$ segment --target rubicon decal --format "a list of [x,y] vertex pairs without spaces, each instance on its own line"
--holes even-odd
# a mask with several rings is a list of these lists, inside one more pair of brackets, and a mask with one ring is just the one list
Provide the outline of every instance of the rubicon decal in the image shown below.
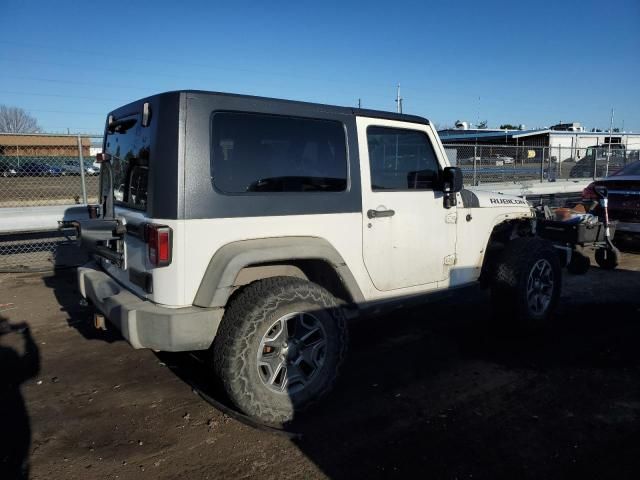
[[499,198],[490,198],[490,203],[496,205],[527,205],[527,204],[526,200],[521,199]]

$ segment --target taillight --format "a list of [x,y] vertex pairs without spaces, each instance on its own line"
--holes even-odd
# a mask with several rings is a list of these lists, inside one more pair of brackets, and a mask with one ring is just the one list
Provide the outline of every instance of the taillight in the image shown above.
[[595,190],[595,182],[593,182],[583,189],[582,195],[582,199],[585,200],[598,200],[599,198]]
[[145,236],[148,246],[148,257],[151,264],[157,267],[162,267],[167,266],[171,263],[172,257],[172,231],[170,227],[162,225],[152,224],[147,224],[145,227]]

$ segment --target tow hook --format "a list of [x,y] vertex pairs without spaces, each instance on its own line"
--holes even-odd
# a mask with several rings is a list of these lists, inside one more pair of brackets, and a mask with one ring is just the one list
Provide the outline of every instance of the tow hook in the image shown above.
[[94,326],[97,330],[101,330],[106,331],[107,329],[106,325],[105,318],[102,314],[95,313],[94,316],[94,321],[93,319]]

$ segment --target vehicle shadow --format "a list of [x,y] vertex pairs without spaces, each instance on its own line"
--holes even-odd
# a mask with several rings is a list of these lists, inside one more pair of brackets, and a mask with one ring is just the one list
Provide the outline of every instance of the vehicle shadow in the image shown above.
[[[20,388],[23,383],[37,375],[40,369],[40,357],[38,348],[26,323],[18,324],[10,324],[7,319],[0,315],[0,478],[7,479],[29,479],[29,452],[31,441],[31,429],[29,415]],[[18,336],[22,337],[22,349],[18,345]],[[14,345],[6,345],[5,342]]]
[[302,435],[292,442],[330,478],[374,478],[426,476],[432,478],[557,478],[577,475],[604,478],[631,478],[629,473],[640,467],[640,394],[638,390],[640,355],[636,344],[640,336],[640,303],[609,305],[584,304],[561,307],[556,318],[560,323],[533,333],[520,334],[495,327],[490,320],[491,311],[483,303],[430,305],[403,315],[392,315],[356,325],[352,334],[352,351],[336,391],[314,412],[300,416],[288,427]]
[[[381,315],[359,319],[351,323],[350,352],[335,390],[310,412],[300,414],[284,428],[292,443],[329,478],[387,478],[391,477],[466,478],[567,478],[571,477],[632,478],[640,466],[640,352],[636,345],[640,336],[640,299],[623,294],[600,298],[589,291],[575,299],[576,286],[568,290],[551,324],[526,333],[494,324],[485,291],[470,291],[460,298],[441,300]],[[185,382],[214,400],[213,405],[227,414],[234,409],[212,374],[205,352],[197,355],[158,353],[158,358]],[[639,272],[621,270],[607,277],[628,285],[638,284]],[[593,271],[593,281],[603,272]]]
[[60,307],[60,311],[65,312],[67,316],[67,322],[69,326],[74,328],[85,338],[89,340],[99,340],[110,343],[124,339],[115,328],[109,328],[105,331],[96,329],[93,324],[93,315],[95,310],[92,306],[84,304],[77,285],[76,268],[70,268],[68,269],[59,269],[50,274],[43,277],[43,282],[47,287],[52,289]]

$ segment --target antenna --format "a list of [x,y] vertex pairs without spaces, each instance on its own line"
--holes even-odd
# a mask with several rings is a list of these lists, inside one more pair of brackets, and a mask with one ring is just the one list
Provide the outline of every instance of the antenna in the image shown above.
[[403,109],[402,105],[403,99],[401,96],[400,91],[400,84],[398,84],[397,87],[397,96],[395,101],[397,105],[397,113],[402,113]]

